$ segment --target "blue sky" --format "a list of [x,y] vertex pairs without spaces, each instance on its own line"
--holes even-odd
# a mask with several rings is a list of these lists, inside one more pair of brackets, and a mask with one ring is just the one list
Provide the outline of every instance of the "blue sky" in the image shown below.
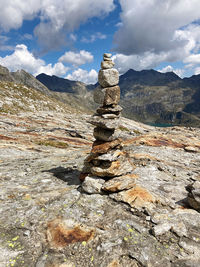
[[190,76],[194,74],[200,74],[200,0],[194,0],[79,0],[6,0],[0,0],[0,64],[13,71],[24,69],[34,75],[44,72],[50,75],[55,75],[73,80],[77,80],[89,83],[96,83],[103,52],[112,52],[115,65],[121,74],[131,68],[138,70],[153,68],[162,72],[173,71],[182,77]]

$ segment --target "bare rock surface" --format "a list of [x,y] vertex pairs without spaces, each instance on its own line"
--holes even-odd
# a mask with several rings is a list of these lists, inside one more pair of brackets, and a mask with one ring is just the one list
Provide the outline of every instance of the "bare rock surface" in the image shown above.
[[[80,266],[91,267],[132,266],[136,267],[147,266],[161,267],[200,266],[200,213],[189,205],[186,187],[190,184],[200,181],[200,130],[196,128],[177,127],[167,128],[156,128],[122,118],[119,128],[121,129],[120,140],[106,143],[96,142],[92,149],[93,138],[93,127],[87,123],[88,116],[73,113],[49,111],[36,111],[28,113],[21,113],[17,115],[0,114],[0,266],[35,267],[53,267]],[[129,155],[129,164],[133,167],[127,184],[114,178],[113,184],[103,183],[107,190],[115,190],[110,194],[89,194],[82,191],[79,176],[85,160],[90,153],[95,157],[108,153],[110,160],[116,160],[115,155],[108,151],[117,146],[123,146],[123,150]],[[193,189],[196,197],[198,192]]]

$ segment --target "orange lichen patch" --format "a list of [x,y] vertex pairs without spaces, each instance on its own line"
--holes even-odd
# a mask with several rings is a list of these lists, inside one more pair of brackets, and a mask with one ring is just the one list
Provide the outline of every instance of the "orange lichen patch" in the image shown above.
[[120,267],[120,265],[118,260],[114,260],[106,267]]
[[60,219],[56,219],[48,223],[47,230],[47,239],[50,246],[54,248],[63,248],[68,245],[78,242],[88,241],[92,239],[94,235],[94,230],[86,230],[78,225],[74,226],[73,228],[68,226],[67,227],[67,222],[63,221]]
[[9,136],[0,135],[0,140],[18,140],[16,138],[8,137]]
[[137,145],[141,145],[154,146],[159,147],[164,146],[176,148],[183,148],[185,147],[185,143],[184,145],[180,140],[180,143],[172,140],[172,136],[166,136],[164,137],[160,135],[158,135],[154,136],[150,135],[143,136],[145,135],[126,140],[122,143],[126,146],[133,144]]
[[136,186],[126,191],[121,192],[120,194],[122,201],[123,201],[129,204],[133,207],[141,207],[146,205],[146,203],[151,203],[155,202],[155,198],[145,189],[139,186]]
[[106,153],[111,149],[116,147],[121,144],[121,140],[119,139],[109,142],[94,141],[93,146],[91,152],[93,154],[102,154]]

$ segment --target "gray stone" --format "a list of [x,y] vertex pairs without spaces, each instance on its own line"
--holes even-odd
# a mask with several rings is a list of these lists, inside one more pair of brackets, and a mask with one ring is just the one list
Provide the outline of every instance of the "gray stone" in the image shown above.
[[83,191],[87,192],[85,193],[94,194],[99,194],[103,192],[101,190],[102,184],[106,181],[97,177],[87,176],[86,177],[83,183],[82,182],[82,187]]
[[108,61],[103,60],[101,63],[101,68],[104,69],[109,69],[113,68],[115,64],[113,63],[115,62],[113,62],[109,60],[110,61],[106,60]]
[[111,161],[109,162],[116,161],[119,157],[120,156],[121,156],[123,152],[122,151],[117,149],[118,150],[113,150],[106,154],[103,154],[97,157],[96,158],[96,159],[106,161]]
[[102,116],[97,116],[95,115],[91,117],[88,122],[91,123],[91,124],[101,128],[113,130],[117,128],[118,128],[120,120],[119,118],[113,119],[107,119],[100,117]]
[[119,73],[116,69],[112,68],[114,69],[109,69],[101,70],[99,71],[98,80],[100,85],[105,88],[105,87],[109,87],[117,85],[119,82]]
[[190,206],[198,211],[200,211],[200,183],[199,181],[195,181],[194,183],[188,186],[187,187],[188,193],[189,191],[187,199]]
[[94,130],[93,134],[96,140],[108,141],[112,141],[118,138],[120,133],[119,131],[104,129],[105,128],[96,127]]
[[99,86],[95,89],[94,94],[94,101],[99,104],[104,105],[115,105],[119,103],[120,99],[120,88],[119,86],[115,86],[111,87],[103,88],[100,86]]
[[171,227],[172,227],[171,223],[167,222],[163,222],[165,223],[161,223],[155,226],[154,226],[152,231],[155,236],[157,236],[162,235],[169,231],[170,231]]

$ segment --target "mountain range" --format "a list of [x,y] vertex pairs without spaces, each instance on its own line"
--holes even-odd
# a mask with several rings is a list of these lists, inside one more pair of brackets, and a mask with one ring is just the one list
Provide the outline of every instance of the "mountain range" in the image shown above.
[[[122,75],[121,74],[119,83],[121,90],[121,104],[123,108],[123,115],[129,118],[151,124],[160,125],[160,124],[175,125],[200,126],[200,75],[194,75],[191,77],[182,79],[173,72],[162,73],[154,70],[148,70],[136,71],[131,69]],[[86,105],[90,109],[94,109],[94,104],[92,98],[93,91],[98,84],[92,85],[87,85],[80,82],[76,82],[54,76],[50,76],[45,74],[39,74],[36,78],[52,91],[65,93],[74,97],[83,99],[81,105]],[[83,102],[85,98],[87,101]]]
[[[136,71],[131,69],[122,75],[121,74],[119,83],[121,90],[121,101],[120,103],[123,108],[123,116],[139,121],[154,125],[180,125],[200,127],[200,75],[194,75],[191,77],[182,79],[173,72],[161,73],[154,70],[150,70]],[[94,112],[96,106],[93,100],[93,91],[98,84],[92,85],[87,85],[78,81],[73,81],[55,76],[50,76],[45,74],[41,74],[35,77],[23,70],[15,72],[10,72],[7,68],[0,66],[0,81],[5,81],[13,83],[22,84],[35,89],[48,96],[66,104],[68,106],[78,111],[90,113]]]

